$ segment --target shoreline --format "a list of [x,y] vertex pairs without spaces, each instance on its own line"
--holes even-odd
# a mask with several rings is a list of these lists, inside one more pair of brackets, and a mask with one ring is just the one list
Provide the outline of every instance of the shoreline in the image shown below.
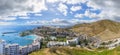
[[[6,44],[18,44],[19,46],[27,46],[27,45],[31,45],[34,41],[37,40],[39,37],[38,35],[32,34],[31,35],[28,35],[24,37],[20,37],[18,32],[15,32],[15,33],[7,33],[7,34],[4,34],[0,32],[0,36],[2,41],[3,40],[6,41]],[[29,42],[25,44],[21,44],[18,41],[20,41],[21,43],[23,43],[24,40],[26,40],[26,41]],[[9,38],[13,38],[13,40],[10,40],[7,38],[9,34],[10,34]],[[27,41],[28,40],[31,40],[30,42]],[[9,42],[9,41],[12,41],[12,43]],[[17,39],[21,39],[17,41]],[[16,33],[18,34],[16,35]],[[17,39],[14,38],[17,38]],[[23,42],[22,39],[23,39]],[[29,37],[29,36],[31,36]],[[7,34],[8,34],[8,35]],[[14,34],[15,34],[15,35]],[[3,36],[4,35],[4,36]],[[16,36],[15,36],[16,35]],[[27,36],[28,36],[28,37]],[[16,40],[16,41],[15,40]],[[20,40],[21,40],[21,41]],[[17,42],[16,41],[17,41]],[[31,41],[32,41],[32,42]],[[31,43],[30,43],[31,42]]]

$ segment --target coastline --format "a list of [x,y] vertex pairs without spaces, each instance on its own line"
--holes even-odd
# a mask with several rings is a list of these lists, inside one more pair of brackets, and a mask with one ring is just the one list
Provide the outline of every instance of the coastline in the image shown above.
[[35,34],[32,35],[36,38],[32,41],[35,42],[40,42],[42,38],[42,37]]
[[[20,37],[19,34],[19,32],[14,33],[2,34],[0,31],[0,39],[5,40],[7,44],[19,44],[20,46],[24,46],[32,44],[35,40],[39,38],[40,37],[34,34],[28,35],[24,37]],[[24,41],[23,42],[23,40],[24,40]],[[23,44],[22,45],[22,43],[23,43]]]

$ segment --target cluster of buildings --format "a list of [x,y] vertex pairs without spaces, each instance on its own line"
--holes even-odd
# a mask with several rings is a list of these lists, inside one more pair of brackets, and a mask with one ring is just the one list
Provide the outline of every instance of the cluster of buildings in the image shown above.
[[67,46],[67,43],[65,42],[61,42],[55,41],[51,41],[47,43],[47,47],[51,47],[60,46]]
[[99,47],[101,43],[101,40],[95,37],[89,37],[86,35],[80,35],[79,37],[75,37],[71,39],[67,39],[65,42],[51,41],[50,40],[47,44],[47,47],[62,46],[69,46],[76,45],[74,46],[78,45],[82,46],[86,46],[86,44],[89,45],[96,47]]
[[27,54],[40,49],[40,42],[36,41],[34,42],[30,45],[24,46],[20,46],[17,44],[7,44],[4,40],[0,40],[0,55],[29,55]]
[[75,36],[75,33],[73,32],[69,32],[66,30],[62,28],[56,28],[41,26],[43,27],[39,27],[35,28],[33,32],[37,35],[47,37],[51,36],[62,37],[71,36]]
[[57,37],[51,37],[49,38],[53,41],[49,41],[47,44],[47,47],[51,47],[60,46],[69,46],[70,44],[74,44],[73,43],[77,45],[78,43],[78,38],[74,38],[70,40],[67,40],[63,42],[64,41],[54,41],[56,38]]
[[99,46],[101,47],[105,47],[109,49],[113,49],[117,46],[120,46],[120,38],[116,38],[118,39],[114,39],[102,42],[103,43]]
[[79,42],[79,38],[77,37],[72,39],[66,41],[66,42],[68,45],[72,44],[76,44],[76,46]]
[[60,46],[68,46],[73,44],[78,45],[78,38],[74,38],[70,40],[66,40],[66,42],[54,41],[50,41],[47,43],[47,47],[51,47]]

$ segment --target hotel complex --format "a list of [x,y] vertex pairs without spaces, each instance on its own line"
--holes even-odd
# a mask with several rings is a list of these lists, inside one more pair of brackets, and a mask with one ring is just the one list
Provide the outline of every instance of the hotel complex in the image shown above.
[[5,48],[6,42],[4,40],[0,40],[0,55],[1,55],[5,54]]
[[30,45],[24,46],[20,46],[17,44],[5,44],[7,43],[3,40],[0,40],[0,55],[29,55],[27,54],[33,51],[37,51],[36,50],[40,49],[40,42],[36,40],[34,40],[34,42]]

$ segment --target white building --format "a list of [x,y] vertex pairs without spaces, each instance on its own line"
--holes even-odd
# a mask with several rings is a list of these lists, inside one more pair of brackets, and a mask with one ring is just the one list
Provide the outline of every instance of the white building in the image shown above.
[[6,42],[4,40],[0,40],[0,55],[4,55],[5,53],[5,46]]
[[75,39],[68,40],[65,42],[69,45],[72,44],[75,43],[73,44],[78,44],[78,38],[73,38]]
[[40,48],[41,43],[40,45],[41,41],[40,43],[41,39],[36,39],[32,44],[25,46],[20,46],[17,44],[7,44],[4,40],[0,40],[0,55],[28,55],[28,53],[41,49]]
[[40,43],[38,42],[36,42],[32,44],[32,51],[34,51],[40,49]]
[[50,37],[51,40],[55,40],[58,39],[54,36],[50,36]]
[[100,38],[99,38],[95,36],[91,37],[88,37],[88,41],[89,40],[91,45],[96,48],[98,48],[100,46],[101,42]]
[[29,53],[36,50],[40,49],[40,45],[41,47],[40,42],[35,42],[33,43],[32,44],[27,46],[28,48],[28,53]]
[[68,44],[65,42],[61,42],[55,41],[51,41],[47,43],[47,47],[51,47],[58,46],[66,46]]
[[5,54],[8,55],[19,55],[19,45],[17,44],[9,44],[5,46]]
[[32,45],[28,45],[28,53],[32,52]]
[[20,50],[20,55],[27,55],[29,52],[28,48],[30,47],[27,46],[21,46],[19,50]]

